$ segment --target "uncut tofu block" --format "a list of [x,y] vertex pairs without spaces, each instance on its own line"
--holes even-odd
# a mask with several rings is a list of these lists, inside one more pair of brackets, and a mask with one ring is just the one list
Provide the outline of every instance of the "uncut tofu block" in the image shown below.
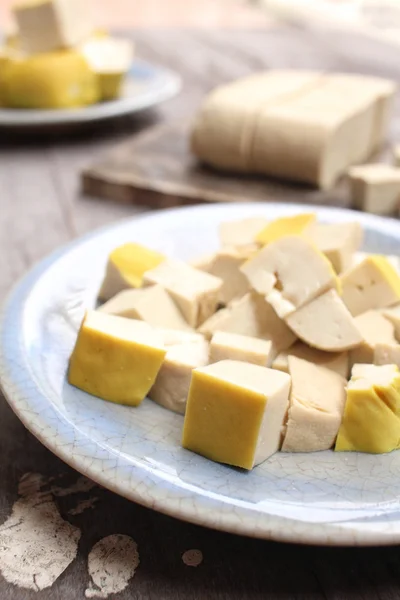
[[346,380],[333,371],[290,355],[289,360],[289,372],[292,381],[287,424],[282,448],[283,452],[312,452],[326,450],[333,447],[342,419],[346,398],[345,386]]
[[362,364],[370,364],[374,363],[374,357],[375,349],[378,344],[396,344],[393,324],[377,311],[372,310],[355,317],[355,322],[364,340],[358,347],[353,349],[350,354],[350,362],[352,365],[357,363]]
[[378,309],[388,307],[397,303],[400,301],[400,278],[399,273],[388,258],[378,255],[369,255],[363,260],[351,269],[346,272],[341,278],[342,290],[342,298],[345,304],[354,317],[372,309]]
[[329,352],[340,352],[354,348],[363,342],[363,338],[352,316],[335,290],[329,290],[288,316],[285,320],[287,324],[300,340],[315,348]]
[[210,338],[218,331],[229,332],[261,339],[271,340],[275,352],[279,352],[291,346],[297,338],[282,319],[280,319],[270,304],[266,301],[264,297],[252,292],[245,295],[242,299],[232,302],[228,307],[217,312],[200,327],[199,332]]
[[44,52],[50,52],[54,50],[76,46],[91,34],[94,28],[92,20],[89,0],[37,0],[33,1],[19,0],[14,6],[13,11],[20,35],[22,48],[25,52],[33,54]]
[[185,413],[186,405],[193,369],[204,366],[208,364],[209,346],[208,342],[199,336],[200,339],[173,344],[169,347],[162,366],[158,374],[155,382],[149,393],[150,398],[162,406],[168,409],[181,414]]
[[161,367],[166,351],[161,334],[146,323],[112,315],[103,314],[97,311],[89,311],[83,320],[69,364],[68,379],[70,384],[88,393],[112,402],[136,406],[140,404],[151,388]]
[[351,266],[354,253],[358,251],[362,243],[363,235],[363,231],[361,225],[357,222],[348,222],[350,223],[328,224],[323,224],[319,223],[314,225],[309,232],[308,239],[313,242],[331,263],[338,275],[346,270]]
[[146,288],[138,289],[124,290],[99,307],[99,311],[109,314],[113,314],[118,316],[145,321],[155,327],[185,330],[191,330],[177,306],[162,286],[157,285]]
[[309,346],[300,341],[298,341],[286,351],[280,353],[274,360],[272,364],[272,368],[280,370],[287,373],[289,372],[289,364],[288,360],[289,356],[293,356],[305,360],[318,366],[322,366],[335,372],[347,379],[349,371],[349,357],[348,352],[332,353],[334,352],[325,352]]
[[213,335],[210,345],[210,363],[214,363],[225,359],[238,360],[261,366],[270,367],[275,354],[274,346],[270,340],[263,340],[247,336],[219,331]]
[[182,262],[170,260],[166,260],[157,267],[144,273],[144,281],[146,285],[159,284],[165,288],[177,305],[188,323],[192,327],[198,327],[216,311],[223,282],[218,278],[205,272],[196,269]]
[[327,290],[337,286],[337,277],[330,263],[322,253],[305,239],[299,236],[287,236],[270,243],[261,250],[251,259],[245,262],[241,269],[248,279],[250,284],[258,293],[263,294],[282,319],[317,296]]
[[146,271],[155,267],[165,260],[165,256],[158,252],[135,243],[127,243],[114,249],[109,255],[104,278],[99,293],[99,298],[106,301],[114,296],[121,291],[132,288],[140,288],[143,284],[143,276]]
[[225,360],[193,371],[185,418],[182,446],[215,461],[243,468],[249,470],[264,461],[279,449],[282,428],[287,410],[290,385],[290,377],[286,374],[259,366],[237,361]]
[[368,164],[351,168],[348,172],[350,192],[353,206],[357,208],[373,214],[388,215],[399,212],[400,204],[400,169],[386,164]]
[[400,376],[399,369],[394,365],[385,365],[381,366],[358,364],[353,367],[351,379],[347,387],[347,397],[343,419],[338,435],[335,448],[336,451],[354,451],[381,454],[392,451],[399,448],[400,434]]

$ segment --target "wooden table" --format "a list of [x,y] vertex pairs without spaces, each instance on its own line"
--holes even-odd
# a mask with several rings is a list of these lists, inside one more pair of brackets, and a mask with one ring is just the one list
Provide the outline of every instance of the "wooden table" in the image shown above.
[[[352,42],[351,50],[344,50],[350,40],[333,34],[321,34],[311,39],[306,31],[273,30],[267,37],[264,31],[220,32],[180,31],[135,33],[139,54],[145,58],[163,62],[182,72],[185,88],[181,96],[139,119],[125,119],[81,132],[43,136],[15,136],[3,131],[0,137],[0,292],[2,299],[10,287],[32,264],[56,247],[89,230],[117,219],[134,215],[138,208],[84,198],[79,193],[79,170],[93,160],[94,156],[136,132],[164,120],[190,116],[206,90],[219,82],[267,65],[317,66],[322,52],[330,52],[332,69],[348,53],[348,70],[373,72],[399,78],[399,67],[386,48],[359,40]],[[0,600],[52,599],[77,600],[83,597],[89,582],[87,563],[88,552],[99,539],[114,533],[128,534],[138,543],[141,564],[127,588],[116,597],[122,599],[186,600],[285,599],[364,599],[397,600],[400,596],[400,552],[399,548],[349,549],[302,547],[241,538],[183,523],[133,504],[104,489],[93,489],[90,493],[98,498],[95,507],[77,515],[68,513],[79,500],[88,497],[83,493],[56,497],[61,515],[81,529],[82,534],[77,557],[51,588],[38,592],[13,586],[0,576]],[[49,452],[26,431],[2,398],[0,402],[0,516],[5,521],[18,497],[18,484],[24,474],[35,471],[67,486],[79,476]],[[182,554],[193,547],[203,552],[203,563],[195,569],[183,563]],[[291,57],[283,54],[286,36],[297,39],[300,51]]]

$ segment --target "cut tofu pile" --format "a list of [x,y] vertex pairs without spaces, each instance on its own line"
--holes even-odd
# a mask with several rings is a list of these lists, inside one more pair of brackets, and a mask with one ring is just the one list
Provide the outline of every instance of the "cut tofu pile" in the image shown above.
[[192,152],[202,161],[216,168],[226,171],[265,174],[269,176],[309,183],[323,189],[331,188],[339,177],[345,173],[350,166],[363,162],[381,147],[386,135],[392,102],[396,88],[395,82],[384,79],[359,75],[326,73],[313,71],[289,70],[273,70],[257,74],[218,87],[207,96],[196,117],[192,128],[191,141]]
[[110,252],[99,292],[99,308],[86,312],[70,360],[68,379],[72,385],[105,400],[138,407],[147,395],[154,403],[184,416],[182,447],[215,461],[248,470],[263,462],[276,452],[356,451],[377,453],[395,450],[400,444],[400,279],[393,257],[359,252],[364,236],[359,223],[318,223],[315,214],[296,214],[268,221],[261,217],[219,224],[220,250],[189,263],[170,258],[159,251],[131,241]]
[[12,10],[16,28],[12,36],[8,36],[1,51],[0,70],[0,97],[2,105],[11,108],[54,109],[74,108],[115,99],[121,95],[125,77],[131,67],[133,56],[133,45],[131,40],[111,37],[104,31],[96,30],[89,0],[17,0],[14,4]]

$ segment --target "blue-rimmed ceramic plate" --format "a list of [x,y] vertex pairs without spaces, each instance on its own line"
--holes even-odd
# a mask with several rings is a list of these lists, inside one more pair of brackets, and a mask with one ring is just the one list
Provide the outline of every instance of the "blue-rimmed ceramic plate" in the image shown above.
[[122,97],[116,100],[97,104],[80,109],[58,110],[31,110],[0,108],[0,126],[7,127],[32,127],[56,125],[81,124],[99,121],[125,115],[136,113],[154,106],[176,95],[181,90],[181,80],[178,74],[170,70],[151,63],[139,60],[135,60],[126,80]]
[[[316,208],[312,207],[266,204],[228,204],[193,207],[154,213],[120,223],[76,241],[45,259],[17,285],[5,306],[2,319],[0,367],[1,384],[10,405],[29,430],[54,453],[82,473],[115,492],[144,505],[185,520],[222,530],[264,538],[295,542],[350,545],[391,544],[400,543],[400,451],[385,455],[324,452],[309,454],[277,454],[248,474],[214,463],[181,448],[180,442],[183,417],[172,413],[146,399],[139,408],[122,407],[97,399],[69,386],[65,380],[68,360],[84,310],[94,305],[108,253],[116,246],[130,239],[151,246],[170,256],[187,260],[218,248],[217,227],[221,221],[259,215],[270,218]],[[394,255],[400,253],[400,225],[395,221],[337,209],[323,208],[318,210],[321,221],[340,222],[357,219],[365,229],[365,249]]]

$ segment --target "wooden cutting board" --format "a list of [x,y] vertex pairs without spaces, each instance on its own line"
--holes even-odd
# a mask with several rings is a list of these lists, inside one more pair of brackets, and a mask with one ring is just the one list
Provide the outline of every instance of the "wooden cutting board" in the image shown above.
[[[333,71],[356,72],[400,79],[400,68],[389,48],[358,36],[351,36],[336,32],[329,32],[324,35],[311,31],[283,28],[251,33],[251,38],[240,32],[228,38],[216,48],[209,42],[191,64],[193,71],[202,60],[204,67],[201,78],[186,65],[183,73],[184,91],[181,96],[169,103],[168,109],[163,115],[163,123],[130,138],[101,157],[82,173],[83,192],[89,195],[106,198],[123,203],[134,203],[160,208],[203,202],[277,201],[336,205],[348,208],[351,204],[345,178],[333,189],[327,192],[314,189],[304,185],[273,180],[265,177],[222,174],[200,165],[189,152],[188,139],[191,119],[205,93],[217,84],[263,68],[280,67],[313,68]],[[377,160],[390,160],[390,143]],[[400,119],[394,118],[392,124],[390,138],[396,140],[396,124]],[[396,117],[400,116],[400,105],[397,100],[395,110]],[[194,45],[191,53],[200,49]],[[227,56],[233,56],[234,60],[227,61]],[[214,71],[206,67],[214,64]],[[177,115],[184,115],[178,121]]]

